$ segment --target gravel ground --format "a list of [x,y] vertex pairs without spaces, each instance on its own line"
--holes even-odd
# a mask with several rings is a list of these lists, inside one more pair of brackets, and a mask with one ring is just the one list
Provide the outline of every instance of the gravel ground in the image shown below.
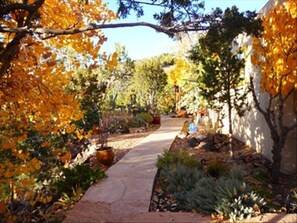
[[[147,129],[137,128],[141,131],[139,132],[130,133],[124,134],[113,134],[109,135],[107,145],[113,148],[114,154],[115,152],[115,157],[113,163],[114,164],[124,157],[128,152],[142,140],[147,136],[154,132],[155,131],[161,126],[159,125],[152,125],[152,126],[145,128]],[[94,154],[90,159],[91,166],[97,166],[99,165],[97,161],[96,155]],[[100,166],[104,169],[106,169],[109,167]]]

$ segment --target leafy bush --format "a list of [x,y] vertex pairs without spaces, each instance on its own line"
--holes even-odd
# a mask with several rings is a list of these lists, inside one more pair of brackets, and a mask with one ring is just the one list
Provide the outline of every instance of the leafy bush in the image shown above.
[[62,171],[61,178],[54,183],[54,187],[57,191],[57,195],[60,196],[65,193],[68,194],[73,192],[73,188],[77,188],[80,187],[85,191],[97,180],[104,178],[106,176],[104,172],[99,169],[94,170],[88,166],[86,165],[78,165],[73,168],[63,168]]
[[195,183],[205,176],[205,174],[202,170],[195,168],[191,168],[187,167],[179,162],[178,163],[169,165],[169,167],[160,171],[160,178],[163,180],[160,182],[164,191],[171,193],[172,193],[177,202],[178,206],[183,207],[185,201],[185,197],[187,193],[193,189],[195,185]]
[[167,150],[158,158],[157,166],[159,167],[160,171],[159,181],[164,191],[171,194],[177,203],[177,210],[184,210],[188,211],[195,210],[199,212],[209,214],[215,212],[217,212],[224,217],[234,221],[255,216],[265,204],[264,199],[258,196],[255,192],[251,191],[251,188],[243,182],[244,170],[241,168],[231,169],[230,172],[227,165],[218,161],[214,161],[210,163],[205,171],[192,160],[198,161],[195,158],[185,151],[177,153],[174,153]]
[[157,162],[156,166],[157,164],[158,169],[159,169],[163,170],[168,168],[171,164],[177,163],[178,159],[178,156],[174,153],[168,150],[165,150],[162,155],[158,156]]
[[206,176],[205,176],[195,183],[193,189],[186,194],[185,199],[184,205],[183,209],[188,210],[195,210],[199,212],[209,214],[215,211],[215,203],[216,205],[218,199],[217,196],[215,188],[216,188],[216,183],[214,179],[210,177]]
[[135,116],[135,117],[128,119],[128,126],[132,128],[144,127],[148,125],[147,124],[142,118]]
[[201,161],[198,161],[196,157],[189,153],[183,150],[181,150],[178,155],[178,159],[180,162],[182,164],[190,168],[195,168],[202,169],[203,167],[203,165],[199,162]]
[[255,216],[256,212],[260,212],[260,207],[264,206],[266,203],[263,198],[259,197],[255,192],[248,192],[250,193],[245,193],[241,194],[234,198],[227,199],[223,199],[219,204],[217,208],[216,209],[217,212],[222,215],[229,218],[232,221],[236,221],[246,219],[248,219],[254,216]]
[[141,119],[147,123],[149,124],[152,123],[153,119],[152,115],[151,115],[148,113],[140,113],[135,116],[140,119]]
[[228,165],[218,160],[214,160],[210,161],[207,165],[207,173],[211,176],[217,178],[221,176],[222,176],[227,173],[229,169]]
[[169,167],[169,165],[178,163],[179,162],[183,165],[188,167],[191,168],[195,168],[202,169],[203,166],[202,165],[194,156],[187,152],[183,150],[182,150],[177,153],[175,153],[171,151],[165,150],[162,155],[158,157],[157,163],[157,167],[160,169],[165,169]]

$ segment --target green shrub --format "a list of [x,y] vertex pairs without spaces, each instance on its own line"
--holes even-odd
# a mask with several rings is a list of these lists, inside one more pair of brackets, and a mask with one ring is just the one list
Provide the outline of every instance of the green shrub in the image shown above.
[[54,183],[54,187],[57,191],[57,195],[60,196],[65,193],[68,194],[73,192],[73,188],[77,188],[80,187],[85,191],[97,180],[104,178],[106,176],[104,172],[99,169],[94,170],[87,165],[78,165],[73,168],[63,168],[62,171],[61,178]]
[[242,181],[244,180],[244,176],[247,174],[244,168],[245,167],[243,167],[240,165],[235,165],[237,166],[232,166],[228,173],[228,176]]
[[218,160],[214,160],[210,161],[207,165],[207,173],[211,176],[217,178],[224,175],[228,172],[229,168],[228,165]]
[[205,176],[195,183],[194,188],[186,194],[185,199],[184,205],[183,209],[188,210],[195,210],[201,213],[204,213],[209,214],[214,212],[215,210],[215,205],[217,202],[217,196],[215,188],[216,188],[216,184],[215,180],[211,177]]
[[202,170],[195,168],[190,168],[183,165],[179,162],[178,163],[169,165],[169,167],[160,171],[160,178],[162,179],[161,186],[162,184],[164,190],[170,193],[183,193],[188,191],[192,189],[197,181],[203,177],[205,176],[205,174]]
[[173,164],[177,164],[179,162],[183,165],[188,167],[191,168],[195,168],[202,169],[203,166],[202,165],[194,156],[187,152],[183,150],[182,150],[177,153],[167,150],[165,150],[162,155],[158,157],[157,163],[157,167],[160,169],[165,169],[169,167],[169,165]]
[[203,167],[203,165],[199,162],[201,161],[198,161],[196,157],[189,153],[183,150],[181,150],[178,154],[178,159],[180,162],[182,164],[190,168],[195,168],[202,169]]
[[245,219],[248,219],[255,216],[256,214],[255,210],[256,211],[260,211],[260,207],[264,206],[266,203],[263,198],[259,197],[255,192],[248,192],[250,193],[245,193],[241,194],[236,197],[228,199],[222,199],[222,202],[220,202],[216,209],[217,212],[222,215],[229,218],[232,221],[237,221]]
[[251,192],[251,188],[243,181],[239,179],[237,179],[233,177],[222,177],[217,180],[217,184],[216,188],[217,192],[217,196],[218,196],[220,200],[223,199],[231,199],[238,196],[238,195],[243,194],[250,192]]
[[256,169],[253,173],[253,177],[257,180],[262,181],[266,181],[266,182],[270,180],[270,177],[268,173],[265,169],[261,168]]
[[232,221],[234,221],[255,216],[257,211],[265,205],[265,201],[254,192],[252,192],[250,187],[243,181],[245,172],[241,167],[233,168],[229,171],[228,165],[216,160],[210,163],[207,167],[206,172],[201,168],[200,169],[201,164],[196,164],[197,160],[187,152],[174,153],[167,150],[158,158],[157,166],[159,167],[160,171],[159,181],[164,191],[171,194],[177,203],[177,210],[183,210],[190,211],[195,210],[199,212],[208,214],[216,212]]
[[166,169],[172,164],[177,163],[178,159],[178,156],[174,153],[168,150],[165,150],[162,155],[159,155],[158,157],[156,167],[157,165],[158,169]]
[[164,191],[173,195],[174,199],[176,200],[177,206],[177,210],[184,209],[185,209],[185,205],[186,199],[185,199],[189,191],[193,190],[194,187],[196,182],[198,182],[201,178],[205,177],[205,173],[201,170],[196,168],[190,168],[183,165],[179,162],[175,164],[171,164],[168,168],[160,170],[160,177],[161,181],[160,183]]
[[128,127],[132,128],[145,127],[147,124],[142,118],[138,117],[135,116],[135,117],[128,119]]
[[153,119],[152,115],[148,113],[140,113],[136,115],[136,117],[143,120],[147,123],[149,124],[152,123]]

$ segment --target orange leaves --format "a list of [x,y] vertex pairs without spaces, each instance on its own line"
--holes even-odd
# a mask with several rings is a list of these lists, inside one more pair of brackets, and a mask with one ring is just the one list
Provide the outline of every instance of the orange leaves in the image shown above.
[[110,69],[114,68],[117,64],[117,59],[118,55],[115,51],[111,56],[108,56],[106,62],[106,66]]
[[68,152],[66,153],[62,156],[60,157],[60,161],[65,164],[69,162],[71,159],[71,154],[72,153]]
[[261,68],[261,89],[272,95],[281,94],[285,96],[287,94],[294,88],[296,88],[297,76],[297,31],[297,19],[296,15],[297,11],[297,2],[293,0],[288,0],[283,5],[277,6],[272,10],[266,18],[263,18],[263,25],[264,31],[262,39],[255,38],[253,41],[254,52],[251,58],[253,64]]

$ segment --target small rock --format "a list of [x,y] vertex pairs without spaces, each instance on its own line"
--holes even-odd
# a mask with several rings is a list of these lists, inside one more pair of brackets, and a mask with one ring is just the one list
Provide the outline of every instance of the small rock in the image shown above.
[[197,140],[194,136],[192,139],[191,137],[188,141],[189,146],[192,147],[197,147],[195,146],[199,145],[200,142],[198,140],[198,138]]
[[185,139],[187,137],[187,133],[185,132],[181,132],[178,134],[178,138],[183,139]]

